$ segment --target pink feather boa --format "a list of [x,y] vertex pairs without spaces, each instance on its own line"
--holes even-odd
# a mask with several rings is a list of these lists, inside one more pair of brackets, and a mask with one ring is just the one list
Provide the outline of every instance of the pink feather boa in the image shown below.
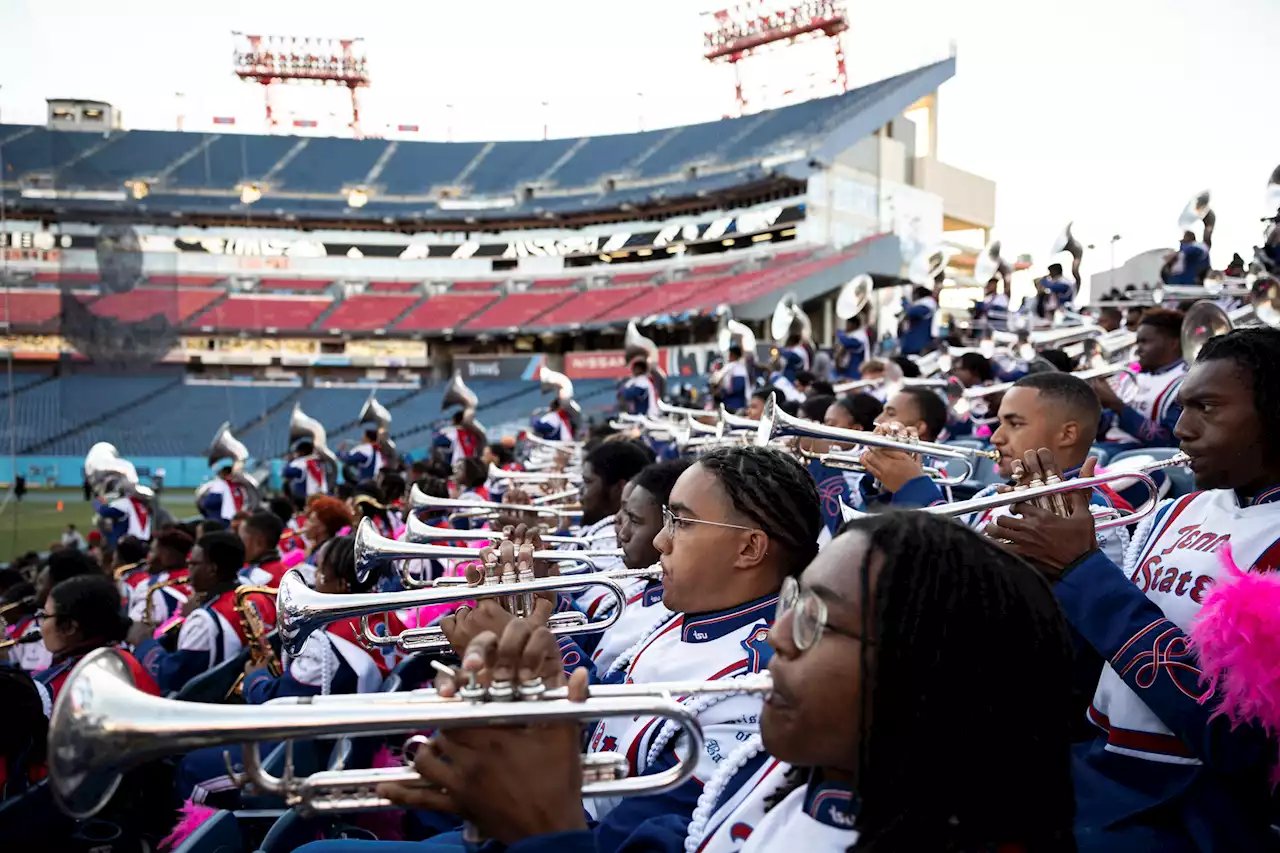
[[[1274,739],[1280,732],[1280,572],[1243,572],[1235,563],[1228,542],[1217,551],[1224,570],[1207,596],[1191,628],[1190,638],[1199,660],[1208,690],[1202,699],[1202,704],[1215,697],[1221,702],[1214,715],[1225,714],[1233,725],[1257,722]],[[1280,783],[1280,759],[1278,755],[1272,776],[1274,783]]]
[[179,811],[181,818],[170,834],[158,843],[161,850],[173,850],[182,845],[198,828],[217,814],[218,810],[210,807],[187,800],[182,806]]

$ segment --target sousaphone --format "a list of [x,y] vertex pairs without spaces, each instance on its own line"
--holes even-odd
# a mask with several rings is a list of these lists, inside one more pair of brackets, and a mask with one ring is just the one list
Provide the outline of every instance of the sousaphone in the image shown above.
[[642,334],[638,328],[637,321],[633,319],[628,323],[624,336],[624,357],[628,364],[634,359],[642,356],[646,359],[649,370],[648,374],[660,398],[665,392],[665,384],[666,376],[658,364],[659,359],[658,348],[655,342]]
[[1233,322],[1224,309],[1215,303],[1208,300],[1199,300],[1185,314],[1181,330],[1181,341],[1183,358],[1189,364],[1193,364],[1204,345],[1211,338],[1232,331]]
[[811,323],[794,293],[786,293],[775,307],[770,324],[770,333],[774,342],[779,345],[784,345],[793,334],[799,334],[802,341],[810,341],[812,337],[812,328]]
[[1070,254],[1073,259],[1073,269],[1077,266],[1082,258],[1084,249],[1082,245],[1072,234],[1073,222],[1069,222],[1050,247],[1049,253],[1050,257],[1065,252]]
[[1004,260],[1001,253],[1002,247],[1000,240],[992,240],[976,258],[974,266],[974,279],[977,284],[984,286],[993,278],[1002,277],[1008,272],[1009,266]]
[[945,244],[935,244],[924,249],[915,256],[908,265],[907,277],[914,284],[932,289],[938,282],[939,278],[945,275],[946,269],[952,257],[957,254],[957,250]]
[[379,445],[384,457],[386,467],[391,468],[398,467],[399,456],[397,446],[390,436],[389,429],[392,422],[392,416],[387,408],[376,399],[376,392],[371,391],[369,396],[362,407],[358,419],[359,424],[376,424],[379,432]]
[[1216,223],[1216,215],[1211,206],[1211,198],[1210,191],[1206,189],[1192,197],[1184,207],[1178,218],[1177,225],[1180,232],[1195,231],[1197,225],[1203,224],[1201,240],[1207,246],[1211,245],[1213,229]]
[[[231,481],[241,489],[244,497],[243,509],[251,513],[262,505],[262,490],[258,479],[244,470],[249,454],[247,447],[232,434],[230,422],[224,422],[217,430],[207,452],[208,463],[211,467],[218,461],[230,458],[233,462]],[[195,497],[197,503],[209,491],[213,481],[209,480],[196,490]]]
[[539,368],[538,375],[540,386],[542,392],[553,391],[560,402],[561,408],[568,412],[573,423],[575,435],[580,424],[582,413],[581,407],[574,399],[574,387],[572,382],[565,374],[552,370],[544,365]]
[[300,403],[295,403],[289,422],[289,439],[291,445],[298,440],[304,438],[311,440],[316,456],[318,456],[326,470],[326,477],[329,484],[336,484],[339,467],[338,457],[327,445],[327,432],[320,422],[306,414],[301,408]]

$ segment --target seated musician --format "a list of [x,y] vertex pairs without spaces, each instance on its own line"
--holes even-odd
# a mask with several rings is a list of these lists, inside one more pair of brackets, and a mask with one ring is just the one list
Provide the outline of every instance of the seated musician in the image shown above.
[[842,379],[861,379],[861,367],[871,349],[867,330],[862,327],[863,316],[860,314],[847,320],[843,331],[836,330],[837,351],[835,359],[836,375]]
[[780,405],[786,398],[776,389],[769,384],[753,392],[744,414],[749,419],[758,421],[763,413],[765,402],[772,397],[777,396]]
[[303,533],[309,545],[308,559],[297,567],[309,584],[314,582],[315,567],[323,550],[329,542],[343,530],[352,526],[354,517],[352,511],[342,500],[327,496],[320,496],[312,499],[309,503],[303,528]]
[[[192,549],[189,561],[189,581],[194,594],[184,608],[185,618],[179,629],[175,650],[169,651],[155,638],[145,640],[136,646],[135,652],[165,693],[179,690],[194,677],[236,656],[245,645],[244,625],[235,607],[235,591],[239,584],[239,573],[245,562],[244,547],[239,538],[227,531],[205,535]],[[248,599],[254,603],[264,624],[275,623],[274,601],[268,596],[255,594]]]
[[386,459],[380,443],[381,430],[377,422],[362,423],[363,441],[350,450],[339,453],[339,458],[343,465],[351,467],[355,472],[357,481],[374,479],[378,473],[386,464]]
[[0,727],[0,802],[21,794],[46,777],[46,752],[48,736],[48,719],[44,709],[42,693],[28,673],[6,666],[0,666],[0,708],[4,708],[5,725]]
[[[1201,491],[1166,501],[1139,525],[1123,561],[1096,550],[1092,517],[1079,511],[1063,518],[1029,506],[1020,519],[1001,518],[989,529],[1049,576],[1068,621],[1087,645],[1105,660],[1089,712],[1097,736],[1075,748],[1077,838],[1081,853],[1132,851],[1274,851],[1272,784],[1276,747],[1263,730],[1216,715],[1217,698],[1207,695],[1196,654],[1186,635],[1208,591],[1225,570],[1219,549],[1230,541],[1230,559],[1245,572],[1269,572],[1279,569],[1280,459],[1274,439],[1280,424],[1274,389],[1280,384],[1280,330],[1247,327],[1208,340],[1178,391],[1183,412],[1174,430]],[[1033,454],[1026,464],[1047,467]]]
[[1094,389],[1108,415],[1109,430],[1105,434],[1105,445],[1121,449],[1140,447],[1171,447],[1177,444],[1174,427],[1181,412],[1178,389],[1188,371],[1182,352],[1181,334],[1183,313],[1158,307],[1144,313],[1138,326],[1136,350],[1140,370],[1136,384],[1127,378],[1116,379],[1124,393],[1123,399],[1109,380],[1093,379]]
[[647,359],[643,356],[638,356],[629,363],[630,377],[619,387],[618,398],[621,410],[631,414],[658,417],[660,413],[657,407],[658,393],[651,378]]
[[747,406],[747,394],[752,382],[751,373],[743,356],[743,351],[740,341],[734,340],[727,349],[727,362],[720,371],[718,387],[712,389],[713,395],[732,413],[739,412]]
[[325,494],[328,490],[328,485],[325,467],[315,453],[314,441],[306,436],[295,441],[291,449],[289,460],[284,467],[281,475],[284,481],[284,491],[299,505],[304,504],[307,498],[314,494]]
[[[484,464],[487,473],[491,467],[504,471],[519,471],[523,468],[516,462],[512,446],[505,441],[493,443],[487,445],[482,455],[481,460]],[[509,485],[508,481],[497,478],[487,478],[485,484],[491,500],[501,501],[503,496]]]
[[244,508],[245,492],[242,486],[234,480],[234,460],[227,458],[216,460],[212,467],[215,475],[204,495],[197,503],[197,507],[202,516],[207,519],[219,519],[229,523],[238,511]]
[[241,582],[248,585],[276,587],[287,570],[278,547],[284,532],[284,525],[276,514],[268,510],[261,510],[251,515],[241,526],[238,535],[245,549],[246,562],[240,573]]
[[559,398],[555,398],[551,402],[546,412],[532,417],[530,422],[533,433],[544,440],[561,441],[574,441],[573,426],[569,411]]
[[[992,385],[995,380],[995,369],[990,359],[977,352],[965,352],[955,359],[950,375],[959,381],[966,389]],[[974,430],[974,415],[984,417],[988,411],[985,398],[972,398],[972,403],[959,412],[949,406],[946,427],[946,434],[949,439],[970,437]]]
[[[1017,381],[1003,397],[999,412],[999,426],[991,437],[992,447],[1001,453],[996,469],[1003,478],[1017,477],[1026,451],[1047,447],[1065,480],[1078,476],[1092,446],[1099,417],[1098,403],[1087,382],[1069,374],[1046,372],[1031,375]],[[925,506],[945,502],[942,490],[921,472],[919,456],[892,450],[872,448],[862,458],[868,472],[881,482],[896,506]],[[1094,507],[1127,511],[1132,508],[1107,486],[1093,488],[1089,503]],[[1102,534],[1102,547],[1119,561],[1128,539],[1122,529],[1113,529]],[[976,529],[985,529],[992,519],[1009,514],[1010,507],[999,507],[966,517],[963,521]],[[998,487],[993,486],[979,492],[975,498],[996,493]]]
[[1113,306],[1103,306],[1098,313],[1096,323],[1103,331],[1108,333],[1116,331],[1120,328],[1123,322],[1123,316],[1118,308]]
[[[151,542],[145,574],[132,583],[126,612],[140,630],[147,623],[153,628],[163,624],[177,614],[190,595],[187,583],[176,583],[152,592],[153,588],[171,581],[185,581],[187,574],[187,560],[193,544],[192,538],[178,528],[169,528],[159,533]],[[131,637],[131,642],[141,642],[142,636]]]
[[116,542],[113,556],[106,567],[116,580],[121,592],[122,601],[127,603],[133,586],[144,578],[148,572],[147,563],[149,552],[149,544],[135,537],[126,535]]
[[[1072,850],[1067,696],[1070,689],[1070,642],[1050,591],[1029,566],[951,521],[917,514],[890,514],[854,522],[814,559],[799,580],[786,580],[766,652],[775,688],[762,710],[758,735],[719,744],[713,773],[701,789],[693,819],[674,812],[650,814],[620,839],[607,823],[590,828],[582,809],[579,726],[546,725],[531,729],[455,729],[435,735],[433,748],[420,750],[414,764],[432,789],[383,786],[379,791],[399,802],[453,809],[467,816],[490,841],[482,850],[527,853],[611,853],[616,850],[679,853],[686,850],[753,853],[879,851],[898,853],[1012,851],[1063,853]],[[465,667],[482,673],[515,672],[532,659],[550,662],[539,674],[547,685],[563,685],[548,632],[516,624],[474,640]],[[304,846],[299,853],[392,853],[390,844],[332,842]],[[571,696],[580,700],[589,693],[583,672],[568,679]],[[453,679],[442,677],[436,683],[447,695],[456,691]],[[618,807],[640,809],[649,796]],[[999,731],[998,738],[973,738],[983,732]]]
[[26,581],[19,581],[6,589],[0,597],[0,605],[6,608],[3,620],[6,629],[0,639],[17,642],[0,653],[0,660],[11,661],[28,673],[49,667],[51,656],[40,640],[38,621],[36,617],[38,602],[35,585]]
[[[667,505],[671,491],[679,477],[693,462],[690,458],[649,464],[626,482],[621,494],[621,504],[616,516],[617,545],[624,551],[623,563],[627,569],[640,569],[658,565],[660,556],[653,542],[663,525],[662,509]],[[640,640],[663,612],[668,612],[662,602],[662,585],[660,580],[638,580],[623,585],[629,594],[623,611],[616,623],[598,635],[575,635],[574,640],[589,657],[598,672],[609,668],[617,656]],[[595,617],[611,611],[613,603],[600,600],[598,591],[589,589],[586,594],[598,597],[591,603],[596,604]]]
[[[763,670],[769,657],[767,638],[783,579],[797,575],[817,552],[818,497],[812,481],[796,460],[776,450],[751,446],[712,449],[679,476],[663,514],[665,523],[654,540],[663,574],[663,603],[672,613],[657,621],[599,677],[601,683],[645,683],[675,680],[719,680]],[[597,822],[596,837],[602,850],[614,850],[643,822],[661,814],[687,821],[716,763],[711,754],[698,757],[696,779],[666,794],[629,799],[596,798],[589,806]],[[606,719],[593,733],[590,752],[615,751],[631,756],[631,776],[658,772],[675,765],[680,744],[672,727],[656,725],[652,717]],[[689,698],[709,741],[728,746],[756,733],[761,701],[757,696],[738,695],[708,703]],[[464,653],[473,634],[513,620],[495,600],[487,599],[440,622],[456,651]],[[589,659],[575,643],[562,644],[563,661],[589,664]],[[434,801],[415,799],[401,802],[431,808]],[[539,602],[539,614],[544,620],[551,608]]]
[[374,479],[358,481],[354,489],[354,494],[348,503],[353,513],[352,528],[357,527],[361,519],[369,518],[381,536],[392,538],[397,534],[397,527],[385,504],[383,494]]
[[[43,643],[53,658],[50,666],[33,674],[47,709],[51,709],[66,678],[77,663],[90,652],[99,648],[118,645],[124,641],[130,621],[120,613],[119,598],[113,582],[98,574],[74,576],[53,586],[37,616]],[[160,695],[156,681],[133,656],[122,650],[122,657],[132,672],[138,688],[154,696]]]

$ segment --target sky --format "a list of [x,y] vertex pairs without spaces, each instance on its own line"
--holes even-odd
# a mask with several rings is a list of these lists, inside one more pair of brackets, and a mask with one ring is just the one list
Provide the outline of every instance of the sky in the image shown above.
[[[1108,238],[1118,233],[1117,260],[1177,241],[1176,217],[1190,196],[1208,187],[1218,215],[1215,260],[1220,268],[1235,250],[1247,256],[1260,237],[1266,179],[1280,161],[1280,113],[1274,109],[1272,57],[1280,27],[1280,3],[1275,0],[902,0],[847,0],[850,29],[844,41],[851,86],[866,83],[957,53],[958,74],[940,90],[939,159],[997,182],[997,226],[1006,258],[1026,253],[1040,260],[1068,220],[1081,242],[1099,245],[1085,260],[1085,274],[1110,267]],[[62,0],[0,0],[0,122],[43,122],[45,97],[94,98],[120,107],[127,128],[174,128],[180,112],[188,130],[211,130],[213,115],[233,115],[241,131],[261,128],[262,92],[230,74],[234,32],[364,38],[373,84],[361,103],[366,128],[418,123],[424,139],[510,139],[609,133],[711,120],[734,111],[731,71],[701,58],[705,0],[494,0],[465,2],[370,0],[357,4],[327,0],[220,0],[216,3]],[[747,79],[781,88],[831,78],[835,62],[829,49],[806,45],[746,69]],[[309,89],[279,98],[282,114],[337,123],[349,103],[338,91]]]

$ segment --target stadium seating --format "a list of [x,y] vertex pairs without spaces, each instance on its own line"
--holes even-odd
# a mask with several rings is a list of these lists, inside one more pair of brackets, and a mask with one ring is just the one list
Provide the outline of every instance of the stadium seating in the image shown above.
[[419,288],[420,283],[415,281],[369,281],[366,289],[370,292],[390,293],[401,292],[410,292]]
[[[13,328],[35,328],[50,322],[60,315],[61,293],[57,290],[29,290],[5,289],[0,295],[0,309],[7,313],[8,323]],[[0,314],[0,322],[3,322],[4,314]]]
[[467,322],[462,328],[472,331],[517,329],[533,325],[541,325],[539,318],[576,296],[576,292],[571,290],[531,290],[525,292],[509,294]]
[[215,276],[170,275],[149,275],[146,284],[153,287],[209,287],[224,281],[223,277]]
[[284,331],[301,331],[311,328],[323,312],[333,304],[328,298],[312,298],[292,296],[267,297],[248,295],[231,295],[226,299],[192,319],[191,325],[197,327],[236,331],[252,330],[257,331],[279,330]]
[[369,172],[390,143],[382,140],[363,140],[328,138],[310,138],[289,163],[277,172],[275,180],[282,189],[294,192],[337,193],[347,186],[362,184]]
[[214,289],[192,290],[146,287],[141,287],[129,292],[114,294],[109,293],[98,297],[87,295],[81,299],[93,314],[131,323],[162,313],[171,325],[188,319],[223,297],[224,292]]
[[19,125],[0,125],[0,144],[2,144],[6,172],[20,175],[52,172],[56,167],[73,159],[103,140],[96,134],[50,131],[45,128]]
[[492,280],[478,280],[476,281],[455,281],[450,284],[449,289],[451,293],[474,292],[488,292],[493,291],[499,288],[500,283]]
[[263,178],[297,142],[295,138],[234,134],[223,134],[214,139],[196,156],[179,166],[169,177],[168,185],[185,188],[216,187],[232,188],[246,181],[257,181]]
[[59,170],[57,182],[60,186],[93,188],[98,187],[122,188],[128,179],[156,177],[197,144],[200,138],[164,131],[135,130],[112,135],[104,141],[100,135],[97,139],[102,145],[92,153]]
[[461,327],[465,321],[499,299],[501,296],[498,292],[457,294],[447,293],[433,296],[418,306],[394,327],[397,332],[417,332],[442,331]]
[[[645,285],[633,285],[629,286],[597,288],[584,291],[562,305],[539,318],[533,325],[539,328],[545,328],[581,325],[596,319],[604,314],[622,310],[623,306],[633,306],[636,298],[650,291],[652,287]],[[644,308],[633,308],[641,313],[649,313]]]
[[362,294],[349,296],[339,304],[337,308],[322,321],[319,328],[326,330],[353,331],[367,331],[384,330],[390,328],[393,322],[418,302],[420,297],[416,295],[378,294]]
[[[56,381],[39,384],[19,392],[14,399],[14,437],[18,451],[22,452],[99,418],[113,410],[130,407],[180,381],[179,374],[161,374],[146,376],[127,376],[88,373],[65,376]],[[89,441],[80,452],[88,451]]]
[[499,142],[492,146],[466,179],[473,193],[480,195],[512,191],[523,183],[535,180],[552,168],[576,143],[576,139],[558,139],[560,140]]
[[376,183],[391,192],[410,196],[426,194],[435,187],[452,185],[454,180],[485,147],[485,143],[463,143],[416,142],[412,143],[399,143],[390,159],[386,163]]
[[259,280],[256,290],[263,291],[308,292],[325,290],[333,283],[329,279],[279,278],[264,278]]

